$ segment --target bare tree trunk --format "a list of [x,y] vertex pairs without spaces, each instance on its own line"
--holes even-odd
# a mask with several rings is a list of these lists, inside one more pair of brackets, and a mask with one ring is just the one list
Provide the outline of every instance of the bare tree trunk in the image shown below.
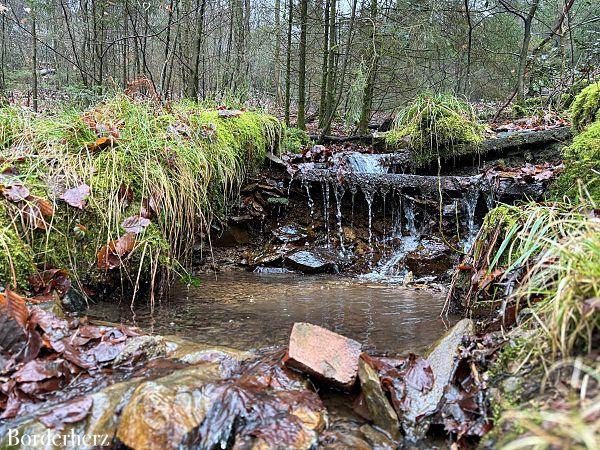
[[333,107],[335,92],[335,57],[336,35],[335,22],[336,24],[336,0],[330,0],[329,27],[328,64],[327,71],[326,105],[327,116]]
[[328,68],[329,46],[329,33],[330,27],[329,23],[330,3],[333,0],[326,0],[324,6],[324,33],[323,50],[322,71],[321,86],[319,110],[319,127],[323,127],[327,114],[327,82]]
[[32,35],[32,104],[34,112],[38,112],[38,78],[37,43],[37,32],[36,15],[32,7],[31,27]]
[[2,96],[6,88],[5,72],[6,60],[6,21],[4,15],[0,15],[0,97]]
[[519,57],[519,63],[517,73],[517,102],[521,102],[524,100],[525,82],[525,71],[527,64],[527,60],[529,53],[529,47],[531,39],[531,33],[532,23],[539,4],[539,0],[533,0],[527,15],[523,18],[524,24],[524,31],[523,40]]
[[464,86],[463,87],[463,91],[465,95],[469,96],[470,92],[470,80],[471,70],[472,48],[473,28],[473,24],[471,16],[470,5],[470,0],[464,0],[465,14],[468,28],[467,39],[467,55],[466,70]]
[[285,123],[288,127],[290,124],[290,107],[291,97],[290,99],[291,91],[291,65],[292,43],[292,36],[293,14],[293,0],[288,0],[288,18],[287,41],[286,69],[285,92]]
[[306,86],[306,52],[307,30],[307,8],[308,0],[300,0],[300,4],[301,8],[300,13],[300,31],[299,54],[298,83],[299,88],[298,99],[298,108],[297,127],[302,130],[306,130],[305,119],[305,106],[306,100],[305,96]]
[[377,0],[371,0],[370,9],[370,18],[372,26],[371,38],[369,56],[368,60],[372,63],[368,71],[366,83],[363,96],[363,104],[359,124],[359,133],[363,134],[367,132],[372,113],[373,94],[377,68],[378,64],[378,60],[377,35],[376,37],[377,29],[376,21],[377,19]]
[[282,100],[281,81],[281,16],[281,0],[275,0],[275,78],[274,82],[275,86],[275,96],[276,104],[279,108]]

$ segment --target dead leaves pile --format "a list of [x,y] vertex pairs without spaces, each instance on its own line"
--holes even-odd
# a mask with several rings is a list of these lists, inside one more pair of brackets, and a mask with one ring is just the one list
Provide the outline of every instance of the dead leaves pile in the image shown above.
[[[8,419],[24,412],[33,405],[50,399],[70,384],[89,385],[95,379],[101,382],[112,370],[111,364],[122,351],[130,338],[139,335],[138,330],[121,326],[117,328],[91,325],[84,319],[64,320],[49,312],[36,307],[29,308],[23,297],[7,289],[0,296],[0,419]],[[85,398],[68,404],[39,419],[49,427],[61,428],[63,423],[81,420],[81,414],[87,414],[91,405]],[[41,275],[41,277],[56,276],[57,272]]]

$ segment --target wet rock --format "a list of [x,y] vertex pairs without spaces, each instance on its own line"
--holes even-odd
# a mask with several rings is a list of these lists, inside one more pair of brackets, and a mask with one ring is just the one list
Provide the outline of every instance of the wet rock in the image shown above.
[[117,431],[117,438],[124,444],[134,450],[163,450],[179,448],[188,433],[199,426],[206,416],[207,411],[210,405],[200,389],[207,384],[218,379],[220,375],[219,364],[208,363],[177,371],[165,377],[143,383],[136,388],[129,403],[124,407]]
[[313,249],[311,250],[300,250],[286,256],[285,260],[285,264],[306,273],[316,273],[331,272],[335,270],[337,266],[337,259],[335,255],[325,249]]
[[325,450],[353,449],[354,450],[371,450],[374,448],[364,440],[358,437],[346,434],[340,431],[328,431],[323,432],[319,437],[319,443],[318,448]]
[[[0,448],[35,448],[31,446],[19,446],[10,445],[8,430],[12,429],[17,431],[22,442],[27,442],[24,436],[29,436],[33,442],[34,437],[47,436],[48,433],[57,436],[57,442],[62,442],[62,436],[88,436],[92,439],[97,435],[96,446],[92,440],[87,445],[82,439],[70,446],[60,446],[60,448],[86,450],[94,448],[106,448],[106,446],[114,443],[119,417],[118,412],[129,400],[137,385],[141,383],[142,379],[136,378],[125,382],[117,383],[91,395],[92,401],[92,407],[86,418],[77,423],[69,424],[61,431],[47,428],[33,416],[23,417],[7,423],[0,428]],[[37,412],[35,416],[60,408],[60,404],[44,408]],[[35,450],[53,450],[57,448],[51,445],[51,441],[45,446],[38,445]]]
[[429,275],[436,275],[444,273],[453,266],[454,260],[452,253],[446,244],[440,239],[429,238],[431,239],[422,239],[417,249],[408,253],[405,260],[406,267],[412,272],[415,277],[419,277]]
[[400,424],[397,415],[382,389],[380,379],[375,369],[370,366],[362,357],[359,362],[358,376],[359,376],[361,388],[363,394],[373,423],[384,431],[395,440],[399,437],[400,431]]
[[293,247],[287,244],[279,245],[268,244],[256,252],[247,255],[247,261],[249,266],[253,267],[264,266],[269,267],[282,265],[284,255],[293,249]]
[[465,335],[474,333],[474,323],[469,319],[462,319],[440,339],[425,356],[431,367],[434,377],[433,387],[426,393],[407,384],[405,403],[406,407],[402,422],[407,440],[418,440],[422,438],[429,428],[428,418],[437,411],[445,389],[452,379],[458,364],[457,352]]
[[371,426],[367,424],[360,426],[360,431],[365,437],[370,444],[373,450],[392,450],[398,448],[396,444],[387,436],[382,432],[377,430]]
[[284,274],[295,273],[285,268],[273,267],[268,267],[258,266],[260,267],[256,267],[253,271],[254,273],[265,274]]
[[355,382],[358,374],[359,357],[361,352],[361,344],[355,341],[318,326],[306,323],[295,323],[292,330],[287,353],[284,359],[286,365],[303,371],[333,386],[343,389],[351,389]]
[[294,223],[293,223],[280,227],[272,231],[272,233],[280,242],[285,243],[301,243],[305,241],[308,236],[308,233],[306,229]]
[[232,224],[225,229],[219,233],[215,233],[211,239],[212,245],[219,247],[233,247],[246,244],[249,242],[249,237],[248,232],[246,227],[242,225]]
[[225,377],[231,375],[239,366],[241,362],[251,357],[251,353],[219,346],[210,346],[196,343],[174,336],[164,336],[167,352],[167,357],[176,360],[184,362],[188,364],[193,365],[209,362],[216,363],[220,365],[221,376]]
[[128,340],[125,346],[115,359],[113,364],[118,365],[125,363],[137,361],[143,359],[147,360],[165,356],[167,351],[164,339],[160,336],[152,336],[145,335],[141,336],[135,336]]

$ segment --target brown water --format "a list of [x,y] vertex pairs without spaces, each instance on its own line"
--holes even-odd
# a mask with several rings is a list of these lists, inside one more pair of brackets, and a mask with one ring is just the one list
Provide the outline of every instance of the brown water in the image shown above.
[[241,272],[202,276],[202,285],[198,287],[174,285],[168,300],[156,305],[153,311],[143,305],[136,305],[134,315],[127,305],[116,306],[110,303],[100,303],[92,306],[87,313],[92,318],[138,325],[147,331],[159,334],[175,334],[200,343],[225,346],[246,350],[285,345],[294,322],[308,322],[322,326],[361,342],[366,350],[394,353],[419,352],[439,338],[451,323],[439,317],[444,300],[444,293],[437,290],[408,288],[396,285],[362,283],[358,280],[339,276],[313,276],[286,274],[264,274]]

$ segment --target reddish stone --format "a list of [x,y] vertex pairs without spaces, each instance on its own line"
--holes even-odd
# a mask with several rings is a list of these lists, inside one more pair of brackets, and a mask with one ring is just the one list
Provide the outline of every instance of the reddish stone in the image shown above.
[[359,359],[361,352],[361,343],[340,335],[321,327],[307,323],[295,323],[292,330],[287,353],[284,359],[286,365],[300,370],[336,387],[347,390],[352,388],[357,378]]

